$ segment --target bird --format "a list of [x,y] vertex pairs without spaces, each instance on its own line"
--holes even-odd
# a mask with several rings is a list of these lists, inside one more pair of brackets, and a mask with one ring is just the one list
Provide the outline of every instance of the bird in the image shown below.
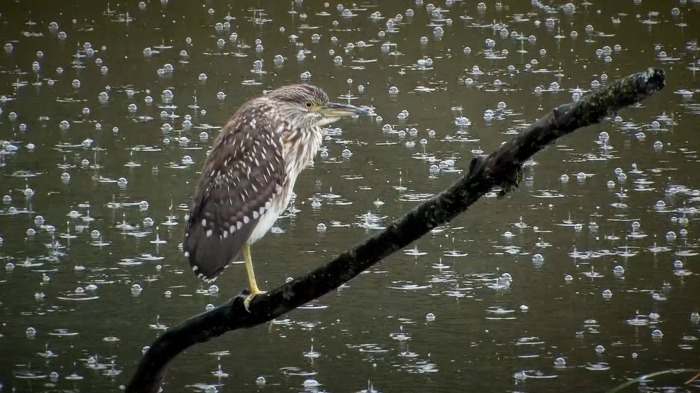
[[345,117],[368,115],[370,111],[353,105],[330,102],[327,94],[321,88],[307,84],[295,84],[281,87],[243,103],[223,127],[213,143],[196,186],[182,246],[193,272],[200,278],[208,282],[214,281],[231,262],[243,254],[250,292],[243,302],[247,311],[254,297],[263,293],[258,287],[254,272],[250,246],[266,234],[289,203],[297,177],[312,161],[320,147],[324,136],[323,127]]

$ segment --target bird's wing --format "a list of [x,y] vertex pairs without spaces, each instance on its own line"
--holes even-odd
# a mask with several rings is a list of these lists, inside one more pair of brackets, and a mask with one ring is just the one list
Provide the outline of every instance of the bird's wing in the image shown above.
[[198,276],[207,280],[213,280],[238,255],[257,224],[259,219],[271,206],[272,198],[280,192],[285,180],[284,164],[280,135],[270,122],[260,119],[247,121],[246,114],[253,114],[244,112],[237,116],[240,121],[231,121],[222,130],[215,143],[212,151],[207,158],[194,198],[194,206],[190,215],[183,243],[183,248],[193,270]]

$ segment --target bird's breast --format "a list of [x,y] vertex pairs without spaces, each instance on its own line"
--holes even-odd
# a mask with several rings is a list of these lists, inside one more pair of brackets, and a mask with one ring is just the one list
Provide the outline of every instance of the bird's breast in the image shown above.
[[283,155],[287,177],[291,177],[295,179],[303,169],[304,169],[311,163],[322,143],[323,135],[323,131],[319,128],[315,128],[305,131],[297,131],[283,136]]
[[298,176],[312,161],[322,143],[323,135],[322,131],[320,129],[312,131],[303,132],[294,139],[283,137],[283,155],[285,166],[286,177],[281,191],[273,198],[270,209],[261,216],[248,241],[251,244],[263,237],[274,224],[277,219],[285,210],[291,199],[295,183]]

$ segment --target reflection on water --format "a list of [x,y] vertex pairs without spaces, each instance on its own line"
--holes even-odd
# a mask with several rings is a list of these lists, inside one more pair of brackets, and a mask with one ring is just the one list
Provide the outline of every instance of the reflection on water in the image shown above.
[[[553,107],[650,65],[667,69],[668,89],[642,104],[614,114],[604,123],[560,140],[529,163],[521,188],[500,201],[493,192],[464,215],[366,272],[335,292],[262,328],[234,333],[188,351],[172,364],[165,391],[324,391],[521,391],[602,390],[641,374],[676,367],[697,367],[700,320],[697,225],[697,143],[692,132],[700,126],[698,95],[697,2],[619,2],[541,4],[537,2],[376,2],[348,4],[297,1],[281,4],[161,1],[122,3],[84,2],[77,6],[25,1],[0,10],[3,50],[0,59],[0,382],[7,391],[118,391],[126,383],[143,351],[163,330],[238,293],[246,283],[238,263],[213,285],[201,283],[190,273],[179,246],[195,180],[214,136],[239,104],[262,91],[297,81],[318,84],[336,99],[375,107],[378,116],[334,124],[316,161],[298,180],[296,198],[268,236],[253,248],[263,289],[304,273],[385,226],[401,214],[445,187],[467,169],[472,156],[493,150]],[[685,378],[664,378],[664,386],[680,386]]]

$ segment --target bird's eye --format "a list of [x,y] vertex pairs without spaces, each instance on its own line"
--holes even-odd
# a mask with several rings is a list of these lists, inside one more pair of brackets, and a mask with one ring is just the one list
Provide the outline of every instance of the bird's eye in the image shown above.
[[314,104],[310,101],[308,101],[304,103],[306,104],[304,105],[308,108],[311,108],[313,105]]

